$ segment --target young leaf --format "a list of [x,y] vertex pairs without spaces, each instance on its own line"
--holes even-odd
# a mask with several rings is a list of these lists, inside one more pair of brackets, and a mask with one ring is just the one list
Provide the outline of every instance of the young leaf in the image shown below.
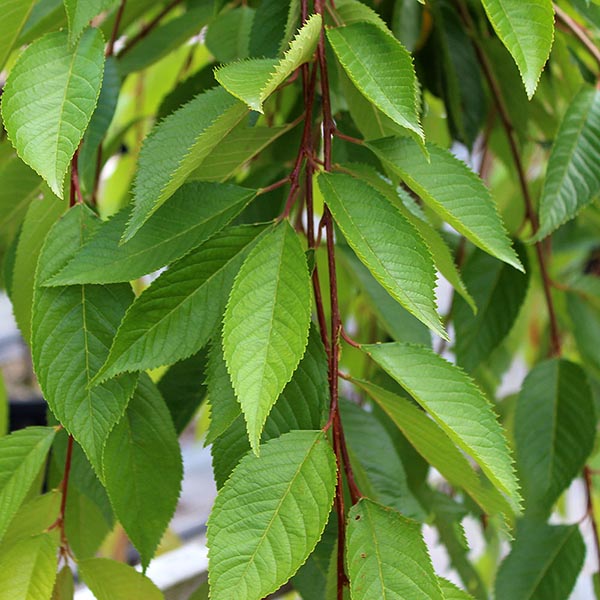
[[231,10],[222,12],[209,24],[206,34],[206,47],[219,63],[223,63],[248,57],[248,52],[250,33],[255,15],[255,9],[243,5]]
[[196,250],[173,265],[152,284],[129,308],[114,339],[109,356],[95,378],[96,381],[103,381],[125,371],[139,371],[172,363],[192,355],[207,343],[222,317],[233,281],[241,265],[258,234],[264,230],[264,226],[237,226],[210,240]]
[[8,135],[21,158],[45,179],[54,193],[62,199],[64,178],[72,157],[79,145],[96,105],[101,86],[104,62],[104,44],[101,32],[96,29],[88,29],[72,50],[68,44],[68,34],[62,31],[49,34],[31,44],[20,56],[7,81],[2,99],[2,114]]
[[407,185],[434,211],[449,224],[483,250],[520,270],[524,270],[506,234],[495,204],[487,187],[467,166],[448,151],[430,143],[426,146],[430,156],[429,163],[416,143],[407,138],[386,138],[368,143],[368,147],[375,153],[385,166],[402,178]]
[[541,72],[550,54],[554,35],[554,13],[551,0],[532,0],[526,3],[515,0],[483,0],[483,5],[489,19],[497,34],[511,54],[519,69],[528,97],[533,98]]
[[[97,473],[101,473],[101,452],[108,434],[121,417],[135,386],[137,376],[127,374],[95,387],[89,388],[92,377],[104,362],[118,326],[133,297],[131,288],[126,284],[107,286],[93,285],[45,288],[36,286],[32,319],[32,360],[45,398],[55,416],[82,446]],[[40,255],[35,281],[44,281],[61,269],[79,249],[87,236],[93,233],[99,221],[85,205],[75,206],[51,229]]]
[[80,561],[78,564],[80,575],[98,600],[164,600],[164,596],[152,581],[129,565],[105,558],[93,558]]
[[398,40],[375,24],[364,22],[327,30],[327,36],[342,66],[352,81],[366,98],[396,123],[411,131],[424,140],[424,136],[417,113],[418,91],[416,78],[410,54]]
[[435,273],[430,254],[422,238],[389,200],[368,184],[345,174],[322,173],[317,179],[319,188],[336,221],[350,245],[371,273],[400,304],[440,336],[447,337],[436,310],[434,293]]
[[75,591],[75,588],[73,574],[69,566],[65,566],[57,573],[51,600],[73,600]]
[[527,292],[529,281],[527,256],[522,246],[517,244],[518,255],[521,263],[525,266],[526,272],[522,273],[478,250],[473,251],[463,269],[463,277],[480,311],[474,316],[471,309],[462,299],[456,298],[454,309],[454,322],[456,334],[456,343],[455,348],[457,363],[470,373],[479,365],[486,360],[492,352],[510,332],[518,316]]
[[212,600],[225,600],[234,597],[239,600],[258,600],[275,591],[295,573],[315,547],[323,532],[332,506],[336,481],[336,460],[330,446],[321,431],[292,431],[263,445],[260,458],[250,453],[243,458],[219,493],[208,523],[209,577]]
[[212,151],[242,119],[247,112],[245,107],[221,89],[215,88],[199,95],[158,124],[152,131],[146,140],[140,153],[137,173],[134,185],[134,194],[132,214],[122,238],[124,242],[130,240],[153,214],[165,203]]
[[288,221],[284,221],[262,237],[249,254],[236,277],[223,320],[223,343],[224,355],[234,388],[246,420],[250,443],[256,453],[259,449],[260,437],[266,418],[285,385],[289,382],[305,351],[310,326],[311,295],[310,280],[305,256],[298,237]]
[[56,432],[55,428],[47,427],[29,427],[0,438],[0,540],[4,535],[8,526],[21,504],[44,463]]
[[516,404],[515,425],[515,441],[518,469],[523,486],[526,514],[540,514],[546,517],[557,499],[582,469],[593,448],[596,434],[596,422],[594,402],[585,372],[576,364],[563,359],[551,359],[536,365],[526,378]]
[[25,538],[12,546],[9,551],[0,553],[0,600],[46,600],[51,596],[54,584],[58,559],[57,554],[57,533],[44,533],[33,537]]
[[[146,374],[142,374],[137,387],[122,418],[109,435],[103,454],[104,481],[116,515],[133,543],[140,552],[144,569],[148,565],[175,510],[180,491],[183,472],[181,455],[176,433],[164,401],[156,387]],[[160,494],[156,494],[156,483],[160,481]]]
[[102,12],[111,9],[119,0],[64,0],[65,7],[69,28],[69,42],[72,46],[76,42],[83,31],[94,17],[98,15]]
[[176,192],[169,203],[152,215],[132,240],[122,245],[118,244],[130,215],[129,209],[124,209],[99,227],[97,232],[62,270],[50,278],[42,280],[43,285],[67,285],[91,283],[108,283],[129,281],[155,271],[181,257],[204,242],[237,216],[254,196],[255,191],[232,185],[194,182],[185,185]]
[[513,517],[513,509],[499,492],[484,481],[480,474],[475,471],[468,460],[441,428],[421,410],[408,400],[385,389],[360,380],[354,380],[385,412],[411,443],[420,455],[442,474],[454,486],[462,487],[487,514],[502,514],[508,522]]
[[236,62],[218,69],[214,72],[216,79],[229,93],[243,101],[252,109],[262,113],[264,102],[297,68],[310,59],[316,47],[322,29],[322,17],[316,13],[308,19],[291,43],[289,48],[282,59],[278,60],[266,59],[254,59]]
[[376,598],[419,600],[423,598],[434,600],[444,600],[443,596],[435,575],[429,554],[421,533],[419,524],[404,517],[394,510],[377,503],[367,498],[363,498],[349,510],[347,530],[347,552],[346,556],[352,600],[370,600]]
[[466,592],[461,589],[457,586],[449,581],[441,577],[437,577],[438,583],[442,591],[443,596],[444,600],[473,600],[473,597]]
[[512,600],[561,600],[569,597],[583,564],[586,548],[577,525],[549,525],[541,521],[525,520],[518,523],[516,538],[510,553],[501,564],[496,578],[495,597],[499,599],[506,598]]
[[363,345],[363,350],[373,358],[382,368],[405,388],[459,447],[477,461],[488,478],[516,504],[520,501],[517,483],[505,435],[490,403],[469,377],[461,370],[427,348],[403,343]]
[[533,238],[540,241],[562,224],[575,217],[582,208],[592,202],[600,191],[600,167],[595,159],[600,149],[600,91],[585,85],[572,101],[563,119],[554,143],[548,163],[545,181],[539,208],[540,220],[540,229]]
[[23,27],[27,21],[29,17],[36,0],[5,0],[2,4],[2,23],[3,33],[0,39],[0,71],[3,70],[6,61],[15,45]]

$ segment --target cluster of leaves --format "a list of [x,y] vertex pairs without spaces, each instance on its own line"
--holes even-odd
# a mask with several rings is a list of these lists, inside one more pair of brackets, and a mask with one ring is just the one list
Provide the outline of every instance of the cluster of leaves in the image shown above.
[[[401,598],[530,600],[568,598],[581,570],[586,550],[577,524],[549,525],[549,519],[570,482],[584,474],[588,520],[595,525],[594,452],[600,372],[600,288],[598,263],[600,168],[600,93],[595,86],[600,60],[594,41],[600,18],[595,1],[507,0],[325,0],[189,1],[84,0],[1,0],[0,70],[8,75],[3,89],[0,149],[0,231],[2,278],[49,410],[47,427],[31,427],[0,437],[0,598],[41,600],[73,598],[73,577],[67,557],[99,600],[162,598],[162,593],[141,572],[97,554],[108,533],[118,522],[148,567],[176,508],[183,471],[178,437],[199,410],[210,411],[207,431],[218,495],[208,523],[209,581],[193,598],[260,600],[290,581],[303,600]],[[424,523],[435,528],[464,590],[435,573],[422,532]],[[473,561],[462,526],[468,516],[487,541],[483,554]],[[507,393],[502,383],[514,363],[531,368],[520,390]],[[438,276],[448,282],[453,300],[441,318],[435,298]]]

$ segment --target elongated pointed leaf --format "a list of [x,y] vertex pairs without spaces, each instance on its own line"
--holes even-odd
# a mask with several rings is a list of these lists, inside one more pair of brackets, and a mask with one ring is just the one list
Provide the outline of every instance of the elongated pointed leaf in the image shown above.
[[0,38],[0,70],[2,70],[28,18],[35,3],[35,0],[4,0],[2,7],[2,22],[3,34]]
[[385,389],[361,380],[353,380],[380,406],[406,437],[418,452],[452,484],[463,488],[483,510],[487,514],[502,514],[507,521],[512,520],[513,510],[504,497],[475,471],[467,459],[443,430],[421,410],[408,400]]
[[459,447],[477,461],[488,478],[516,504],[520,501],[517,483],[506,438],[489,401],[464,372],[427,348],[403,343],[365,345],[361,346],[382,368],[407,390]]
[[473,600],[473,597],[448,580],[442,577],[438,577],[437,579],[443,595],[444,600]]
[[[122,524],[129,537],[141,554],[143,567],[147,567],[174,512],[180,492],[183,469],[178,439],[165,403],[157,389],[148,376],[143,374],[122,418],[109,435],[103,454],[103,466],[106,487],[117,517]],[[156,481],[160,481],[160,493],[156,494]]]
[[164,600],[163,594],[150,579],[127,564],[104,558],[85,559],[78,563],[79,570],[83,579],[98,600]]
[[443,596],[435,575],[429,554],[421,533],[419,524],[404,517],[394,510],[377,503],[364,497],[350,509],[348,516],[347,534],[347,560],[352,600],[370,600],[376,598],[416,600],[427,598],[433,600],[443,600]]
[[125,371],[138,371],[176,362],[193,354],[206,344],[221,320],[234,279],[241,265],[258,234],[264,230],[264,226],[241,226],[232,229],[207,242],[195,251],[175,264],[152,284],[129,308],[119,328],[106,362],[98,374],[96,381],[103,381]]
[[36,536],[23,539],[11,547],[9,552],[0,553],[0,600],[48,600],[52,593],[56,576],[58,536],[56,532],[53,533],[44,533]]
[[42,281],[43,285],[68,285],[88,283],[108,283],[129,281],[152,272],[182,257],[192,249],[200,245],[239,214],[254,195],[254,191],[232,185],[194,182],[187,184],[175,193],[168,205],[158,210],[131,241],[123,245],[119,244],[129,217],[129,210],[125,209],[101,225],[96,233],[61,271]]
[[495,597],[499,599],[522,600],[564,600],[569,597],[583,563],[585,554],[585,545],[577,525],[557,526],[548,525],[542,521],[524,520],[518,524],[516,538],[511,551],[501,565],[496,578]]
[[323,174],[317,178],[319,189],[348,242],[361,260],[374,276],[400,304],[439,335],[447,337],[436,310],[434,290],[435,284],[435,273],[432,260],[427,247],[418,233],[389,200],[368,184],[345,174]]
[[540,220],[540,229],[534,239],[541,240],[562,224],[575,217],[582,208],[592,202],[600,191],[600,168],[595,158],[600,150],[600,91],[586,86],[575,97],[566,112],[555,140],[548,163],[545,181],[539,208]]
[[246,420],[251,447],[257,452],[264,423],[269,412],[285,386],[289,382],[305,351],[309,332],[311,299],[310,280],[305,256],[298,237],[289,223],[285,220],[263,237],[246,258],[235,280],[224,317],[223,336],[224,355],[234,388]]
[[82,32],[88,25],[93,18],[104,11],[112,8],[119,0],[64,0],[65,7],[69,28],[69,43],[74,44],[78,39]]
[[6,84],[2,100],[2,114],[7,132],[20,157],[45,179],[54,193],[62,198],[64,178],[70,162],[83,136],[96,105],[101,86],[104,61],[104,45],[101,31],[90,28],[72,50],[68,44],[68,34],[62,31],[49,34],[37,40],[25,50],[12,70]]
[[131,218],[123,235],[123,242],[130,240],[142,226],[174,193],[183,184],[186,179],[241,120],[247,112],[246,107],[221,89],[216,88],[199,95],[158,124],[146,139],[140,154],[136,179],[134,185],[134,204]]
[[73,574],[69,566],[64,566],[62,569],[57,575],[52,595],[52,600],[73,600],[74,596],[75,588]]
[[233,597],[240,600],[258,600],[275,591],[295,573],[315,547],[323,532],[332,506],[336,481],[336,465],[334,453],[321,431],[292,431],[263,445],[260,458],[250,454],[244,457],[218,495],[208,523],[209,573],[212,600],[228,600]]
[[0,540],[4,535],[9,524],[19,508],[44,462],[53,440],[56,429],[47,427],[30,427],[11,434],[0,439]]
[[281,60],[263,59],[254,59],[236,62],[216,70],[215,75],[216,79],[229,93],[243,101],[252,109],[259,112],[263,113],[263,104],[270,95],[301,65],[309,60],[314,52],[321,32],[322,20],[321,15],[315,14],[308,19],[291,43],[289,48]]
[[490,193],[482,181],[461,161],[453,156],[450,152],[432,144],[426,146],[430,156],[430,163],[420,151],[417,144],[408,138],[385,138],[368,144],[385,166],[401,177],[408,186],[421,197],[425,203],[449,224],[483,250],[522,271],[523,269],[511,244]]
[[[34,367],[45,398],[56,417],[82,446],[97,473],[101,473],[100,467],[102,450],[109,432],[119,420],[135,387],[136,376],[127,374],[95,387],[89,387],[92,377],[104,362],[118,326],[133,297],[131,289],[126,283],[112,286],[90,285],[46,288],[36,287],[32,320],[32,355]],[[70,210],[50,231],[41,253],[36,277],[36,281],[45,280],[61,269],[98,225],[99,221],[87,207],[79,205]]]
[[517,245],[520,262],[525,265],[526,272],[522,273],[478,250],[471,254],[463,269],[463,277],[480,310],[474,315],[470,307],[461,299],[457,298],[454,307],[454,322],[456,334],[455,352],[458,364],[470,372],[487,359],[491,353],[505,338],[512,328],[518,316],[526,295],[529,283],[527,255],[521,245]]
[[420,125],[417,111],[418,95],[417,83],[411,56],[401,43],[388,32],[383,31],[377,24],[364,22],[328,30],[327,36],[342,66],[352,81],[365,97],[393,121],[413,132],[423,140],[424,135]]
[[522,482],[526,513],[547,515],[558,498],[582,469],[593,448],[596,432],[596,421],[594,403],[585,372],[576,364],[566,360],[552,359],[536,365],[526,378],[517,402],[515,421],[515,441],[520,478]]
[[497,34],[511,54],[519,69],[528,97],[531,99],[535,92],[540,75],[550,53],[554,35],[554,13],[551,0],[534,0],[525,4],[517,0],[482,0],[487,15]]

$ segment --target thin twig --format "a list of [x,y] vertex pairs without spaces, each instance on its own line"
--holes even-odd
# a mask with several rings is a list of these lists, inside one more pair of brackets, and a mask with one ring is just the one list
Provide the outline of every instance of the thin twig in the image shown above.
[[589,53],[594,59],[600,68],[600,50],[591,39],[586,29],[572,18],[555,3],[553,5],[556,17],[563,24],[567,30],[583,44]]
[[115,19],[110,39],[107,45],[105,53],[106,58],[113,56],[115,43],[117,38],[120,25],[126,2],[126,0],[121,0]]

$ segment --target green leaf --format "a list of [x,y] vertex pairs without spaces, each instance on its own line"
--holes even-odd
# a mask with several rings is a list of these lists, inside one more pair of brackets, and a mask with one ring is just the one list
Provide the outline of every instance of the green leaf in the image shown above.
[[490,480],[502,491],[507,494],[513,504],[518,505],[520,499],[511,457],[504,432],[498,421],[491,404],[470,378],[459,368],[448,362],[428,348],[398,342],[386,344],[362,345],[363,350],[370,356],[390,375],[405,388],[457,445],[477,462]]
[[422,536],[419,524],[404,517],[394,510],[377,503],[367,498],[363,498],[349,510],[347,530],[347,552],[346,556],[352,600],[370,600],[376,598],[384,598],[392,600],[419,600],[423,598],[434,600],[443,600],[443,596],[436,578],[428,551]]
[[48,452],[52,443],[56,430],[49,427],[29,427],[0,438],[0,539],[5,535],[8,526],[22,503],[45,461]]
[[515,425],[515,442],[518,468],[523,487],[526,514],[540,514],[546,517],[559,496],[580,472],[593,448],[596,432],[596,419],[594,402],[585,372],[576,364],[563,359],[551,359],[538,364],[530,372],[524,382],[516,404]]
[[98,600],[164,600],[163,594],[150,579],[126,564],[105,558],[93,558],[80,561],[78,567],[83,579]]
[[570,595],[584,561],[586,549],[577,525],[548,525],[543,522],[524,520],[518,523],[516,538],[511,551],[501,565],[496,578],[495,595],[497,599],[524,600],[566,600]]
[[[97,473],[101,473],[100,469],[102,448],[110,431],[120,418],[133,391],[137,379],[135,375],[124,375],[93,388],[89,387],[93,376],[104,362],[118,326],[133,296],[130,286],[126,284],[108,286],[92,285],[45,288],[36,286],[32,319],[32,360],[45,398],[55,416],[82,446]],[[93,233],[99,221],[85,205],[76,205],[50,231],[40,255],[36,281],[44,281],[61,269],[79,249],[87,236]]]
[[172,363],[190,356],[206,344],[221,320],[234,279],[257,236],[264,230],[264,226],[240,226],[230,229],[213,238],[173,265],[136,299],[125,315],[114,340],[108,358],[96,376],[95,381],[103,381],[125,371],[139,371]]
[[478,472],[474,470],[468,460],[441,428],[422,411],[408,400],[377,386],[361,380],[352,380],[368,393],[379,405],[402,432],[418,452],[453,485],[463,488],[483,510],[487,514],[502,514],[508,522],[513,517],[513,510],[501,494],[487,483]]
[[[181,487],[183,468],[178,440],[166,405],[158,390],[147,375],[143,374],[123,417],[108,436],[103,456],[104,481],[116,515],[123,526],[128,536],[141,554],[143,568],[147,567],[175,510]],[[160,484],[160,494],[156,493],[157,480]]]
[[50,533],[46,533],[33,537],[25,538],[11,547],[9,552],[0,553],[0,600],[46,600],[51,597],[56,575],[57,559],[57,535]]
[[454,584],[447,580],[442,577],[437,577],[438,583],[442,591],[443,596],[444,600],[472,600],[472,596],[467,593]]
[[52,594],[51,600],[73,600],[74,596],[75,588],[73,574],[69,566],[64,566],[61,571],[58,572]]
[[318,176],[317,181],[320,190],[337,223],[351,247],[373,275],[402,306],[440,336],[447,338],[436,309],[434,290],[436,278],[432,260],[425,243],[417,232],[389,200],[368,184],[345,174],[322,173]]
[[4,436],[8,433],[9,421],[9,411],[8,396],[4,382],[3,374],[0,371],[0,437]]
[[579,353],[586,366],[590,367],[596,377],[600,377],[600,357],[598,354],[598,345],[600,342],[600,312],[594,305],[574,293],[567,293],[567,307],[573,330],[572,330]]
[[89,29],[72,49],[68,46],[68,34],[62,31],[49,34],[31,44],[21,55],[13,68],[7,81],[2,99],[2,114],[7,132],[20,157],[46,180],[54,193],[62,199],[63,181],[71,160],[83,136],[96,105],[101,86],[104,61],[104,43],[101,32],[95,29]]
[[529,283],[529,277],[527,255],[519,243],[516,247],[520,261],[525,267],[525,273],[520,272],[478,250],[474,251],[469,257],[462,272],[465,283],[471,292],[479,310],[474,316],[471,309],[461,298],[456,298],[454,306],[454,322],[456,334],[455,350],[457,363],[470,373],[481,363],[485,362],[492,352],[505,338],[511,330],[518,316],[526,295]]
[[101,225],[97,232],[59,273],[41,281],[45,285],[68,285],[90,283],[108,283],[129,281],[153,272],[187,254],[190,250],[199,246],[237,216],[254,196],[254,191],[232,185],[194,182],[185,185],[176,192],[169,203],[153,214],[134,238],[123,245],[119,244],[131,212],[125,209]]
[[342,66],[352,81],[365,97],[386,115],[399,125],[413,132],[420,138],[425,140],[417,112],[418,100],[418,91],[417,82],[410,54],[398,40],[375,24],[364,22],[328,30],[327,36]]
[[387,168],[402,178],[407,185],[434,211],[443,219],[477,246],[490,254],[522,271],[523,269],[511,244],[490,193],[483,181],[462,162],[448,151],[430,143],[426,146],[430,156],[429,163],[416,143],[407,138],[385,138],[367,144]]
[[335,9],[338,16],[342,21],[344,25],[350,25],[356,23],[369,22],[375,24],[384,31],[389,33],[389,30],[384,20],[380,17],[378,13],[369,6],[365,5],[359,0],[338,0],[335,4]]
[[[333,452],[322,431],[293,431],[266,443],[259,458],[250,453],[243,458],[219,493],[208,523],[209,577],[212,599],[258,600],[275,591],[295,573],[315,547],[323,532],[332,506],[336,482],[336,464]],[[281,552],[274,549],[286,549]]]
[[509,51],[518,67],[528,96],[530,100],[534,94],[543,68],[550,54],[554,35],[554,13],[551,0],[533,0],[525,4],[517,0],[482,0],[487,15],[498,36]]
[[137,174],[134,185],[134,203],[131,218],[123,235],[123,242],[130,240],[150,217],[165,203],[212,151],[246,115],[247,109],[223,90],[216,88],[199,95],[159,123],[152,131],[144,143],[139,157]]
[[232,63],[216,70],[215,75],[216,79],[229,93],[243,101],[252,109],[261,113],[263,112],[263,105],[266,100],[299,66],[310,60],[315,50],[322,29],[322,20],[320,15],[316,14],[310,17],[299,31],[290,44],[289,48],[282,59],[278,60],[266,59],[253,59]]
[[243,5],[237,8],[221,13],[210,24],[206,33],[205,45],[217,61],[223,63],[248,57],[250,34],[254,19],[255,10],[247,6]]
[[249,38],[249,55],[255,57],[277,57],[281,45],[286,32],[286,27],[290,13],[293,9],[293,5],[296,4],[295,0],[263,0],[257,8]]
[[261,433],[269,412],[285,386],[290,380],[304,353],[307,344],[311,314],[311,285],[305,255],[297,235],[289,223],[284,221],[262,237],[249,254],[238,273],[231,292],[223,320],[223,343],[224,355],[234,388],[246,420],[250,443],[254,451],[258,453]]
[[2,4],[2,18],[3,34],[0,38],[0,70],[2,70],[14,47],[21,32],[31,13],[35,0],[4,0]]
[[600,151],[600,91],[585,85],[571,102],[562,121],[549,158],[544,186],[539,206],[540,228],[533,240],[541,240],[562,224],[575,217],[582,208],[592,202],[600,191],[600,168],[594,158]]
[[69,43],[72,45],[76,43],[84,29],[88,26],[91,20],[102,12],[111,9],[119,0],[64,0],[65,7],[69,28]]

